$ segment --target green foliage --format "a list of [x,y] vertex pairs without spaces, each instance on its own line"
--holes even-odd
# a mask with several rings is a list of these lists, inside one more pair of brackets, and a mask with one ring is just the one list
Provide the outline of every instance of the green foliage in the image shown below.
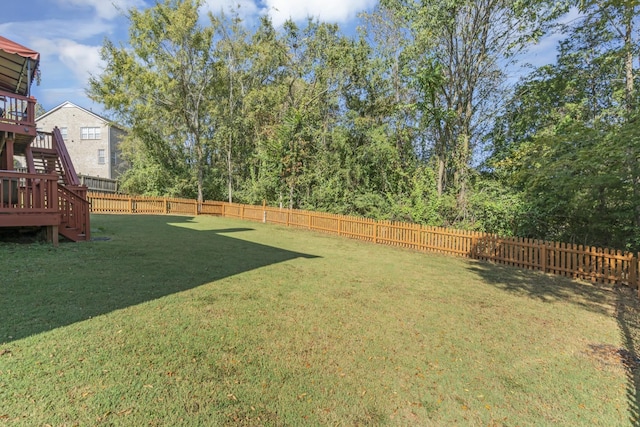
[[141,142],[151,160],[167,168],[170,173],[175,173],[176,181],[184,182],[182,171],[186,168],[189,174],[188,180],[195,180],[198,200],[203,200],[204,177],[209,166],[210,143],[216,123],[209,114],[209,105],[215,102],[213,89],[218,85],[219,65],[213,51],[213,27],[200,27],[198,9],[201,4],[199,0],[179,1],[166,0],[148,9],[141,11],[130,9],[128,16],[130,22],[129,39],[130,47],[116,46],[107,40],[102,50],[102,57],[106,63],[105,71],[101,75],[90,80],[89,93],[93,100],[101,102],[130,127],[131,134]]
[[526,212],[522,194],[514,191],[494,178],[486,176],[478,176],[475,181],[473,190],[470,195],[469,206],[470,217],[469,228],[478,231],[486,232],[503,236],[521,236],[523,231],[518,228],[518,220]]
[[633,250],[639,250],[637,235],[640,230],[640,219],[637,196],[640,172],[637,166],[640,154],[635,113],[630,111],[625,91],[624,51],[617,32],[604,20],[587,15],[585,23],[571,30],[570,37],[560,43],[557,64],[543,67],[521,82],[515,92],[514,100],[507,111],[497,122],[492,163],[498,175],[516,191],[522,193],[526,214],[520,216],[518,229],[520,234],[532,237]]
[[[131,137],[123,147],[132,169],[125,174],[123,188],[135,193],[160,194],[275,205],[463,228],[498,233],[638,249],[640,221],[640,180],[635,120],[637,99],[628,54],[636,51],[632,20],[636,2],[580,2],[583,24],[572,29],[560,43],[557,63],[539,68],[518,83],[508,103],[505,95],[506,63],[552,28],[554,20],[576,1],[549,1],[385,0],[371,13],[364,15],[356,36],[346,37],[337,26],[312,19],[300,24],[289,21],[276,30],[267,15],[251,28],[236,14],[209,14],[207,23],[199,14],[201,1],[165,0],[143,11],[131,10],[129,46],[117,46],[107,40],[102,51],[106,72],[90,81],[90,94],[129,127]],[[490,159],[479,159],[483,143],[491,146]]]
[[393,200],[392,213],[394,219],[428,225],[440,226],[444,223],[443,212],[443,197],[438,195],[436,189],[436,177],[433,168],[424,166],[416,169],[413,173],[407,186],[407,196],[404,195]]

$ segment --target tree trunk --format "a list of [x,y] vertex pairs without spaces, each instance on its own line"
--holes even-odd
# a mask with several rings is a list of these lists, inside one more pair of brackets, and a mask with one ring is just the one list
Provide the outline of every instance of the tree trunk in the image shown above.
[[633,62],[633,42],[632,38],[633,26],[633,22],[632,18],[634,9],[632,5],[625,13],[625,34],[624,38],[625,54],[625,89],[626,111],[629,116],[633,111],[634,104],[633,99],[634,85]]
[[204,172],[204,157],[203,148],[201,145],[199,136],[195,136],[194,139],[195,142],[196,164],[197,195],[198,211],[200,210],[200,206],[203,201]]
[[295,185],[292,183],[290,183],[289,188],[289,209],[293,209],[294,207],[294,201]]
[[442,196],[444,187],[445,176],[446,168],[445,160],[444,156],[440,155],[437,160],[438,165],[437,178],[437,190],[438,196]]
[[233,196],[233,191],[232,178],[233,174],[232,165],[232,159],[231,140],[231,136],[229,136],[229,146],[227,152],[227,171],[228,177],[227,175],[228,183],[228,202],[232,204]]

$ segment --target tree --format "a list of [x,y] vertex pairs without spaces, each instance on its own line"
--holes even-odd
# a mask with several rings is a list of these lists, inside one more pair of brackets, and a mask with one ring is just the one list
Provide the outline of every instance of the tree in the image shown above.
[[604,21],[588,19],[570,30],[569,37],[560,43],[557,63],[540,68],[520,83],[506,112],[497,122],[493,140],[497,143],[493,159],[496,171],[510,182],[515,190],[522,191],[529,215],[521,219],[521,233],[533,237],[638,250],[639,236],[637,185],[639,174],[640,148],[635,109],[629,115],[625,60],[625,49],[615,41],[617,32]]
[[576,3],[580,10],[585,16],[584,26],[591,28],[605,27],[611,35],[611,40],[621,54],[621,60],[624,64],[624,80],[625,106],[627,115],[632,115],[635,107],[635,99],[633,60],[637,45],[637,40],[634,40],[634,19],[637,15],[637,11],[640,2],[636,0],[578,0]]
[[215,138],[217,145],[225,155],[224,159],[227,185],[227,197],[230,204],[233,200],[234,190],[234,183],[240,183],[246,176],[247,162],[254,144],[250,140],[250,123],[246,118],[248,114],[246,99],[250,90],[261,82],[259,73],[253,73],[252,52],[255,48],[252,44],[247,31],[237,13],[228,17],[222,13],[218,15],[209,14],[210,20],[215,30],[219,40],[216,46],[216,51],[222,65],[220,70],[221,80],[224,84],[220,86],[220,102],[217,102],[210,114],[218,118],[218,131]]
[[35,117],[39,117],[44,114],[46,113],[46,111],[44,107],[38,102],[36,102],[35,109]]
[[491,0],[383,0],[382,4],[403,18],[411,30],[413,43],[406,48],[411,59],[409,66],[416,79],[414,83],[422,98],[416,103],[426,127],[425,131],[433,141],[433,152],[437,165],[437,188],[440,195],[449,188],[455,192],[462,217],[467,215],[467,196],[473,152],[488,129],[485,125],[500,104],[500,88],[505,76],[499,62],[526,48],[527,44],[541,34],[545,24],[558,15],[561,5],[556,2]]
[[290,21],[286,22],[280,36],[276,36],[264,24],[255,42],[254,73],[263,77],[262,84],[255,84],[247,94],[247,110],[253,122],[258,166],[252,184],[254,190],[260,191],[267,200],[276,200],[291,207],[308,206],[320,175],[333,173],[329,169],[320,169],[318,161],[331,145],[331,136],[338,116],[339,106],[338,97],[344,76],[343,56],[345,40],[340,34],[337,26],[308,20],[305,27],[301,27]]
[[167,0],[143,11],[130,10],[128,16],[130,24],[129,33],[129,47],[118,46],[107,40],[102,49],[101,54],[106,66],[103,73],[90,79],[89,96],[95,101],[103,103],[108,110],[114,112],[122,122],[127,124],[133,137],[141,143],[148,155],[164,167],[172,171],[181,171],[185,164],[195,185],[198,202],[202,202],[205,177],[210,164],[211,141],[216,130],[216,117],[210,114],[212,104],[216,102],[216,90],[220,83],[220,65],[214,51],[214,32],[212,27],[202,27],[198,24],[200,0],[186,1]]

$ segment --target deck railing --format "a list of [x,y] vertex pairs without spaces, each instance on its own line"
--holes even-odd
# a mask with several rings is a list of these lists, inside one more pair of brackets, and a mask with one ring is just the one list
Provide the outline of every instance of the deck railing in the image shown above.
[[0,90],[0,129],[3,130],[20,134],[27,134],[32,136],[36,136],[35,111],[36,99],[32,97],[23,96]]
[[[55,175],[35,174],[7,171],[0,171],[0,213],[14,213],[33,214],[52,213],[58,211],[58,198],[53,196],[58,193],[58,177]],[[4,221],[0,216],[0,222]]]

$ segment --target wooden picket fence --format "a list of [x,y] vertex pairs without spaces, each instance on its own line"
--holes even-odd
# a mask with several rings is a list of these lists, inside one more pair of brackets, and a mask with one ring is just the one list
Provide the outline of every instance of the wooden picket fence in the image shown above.
[[109,194],[89,193],[92,213],[142,214],[212,215],[274,224],[311,230],[365,241],[416,250],[464,257],[527,269],[599,283],[612,284],[622,284],[638,289],[639,254],[610,249],[514,237],[502,237],[486,233],[390,221],[382,221],[350,216],[280,208],[208,201],[199,205],[195,200],[189,199],[128,196]]

